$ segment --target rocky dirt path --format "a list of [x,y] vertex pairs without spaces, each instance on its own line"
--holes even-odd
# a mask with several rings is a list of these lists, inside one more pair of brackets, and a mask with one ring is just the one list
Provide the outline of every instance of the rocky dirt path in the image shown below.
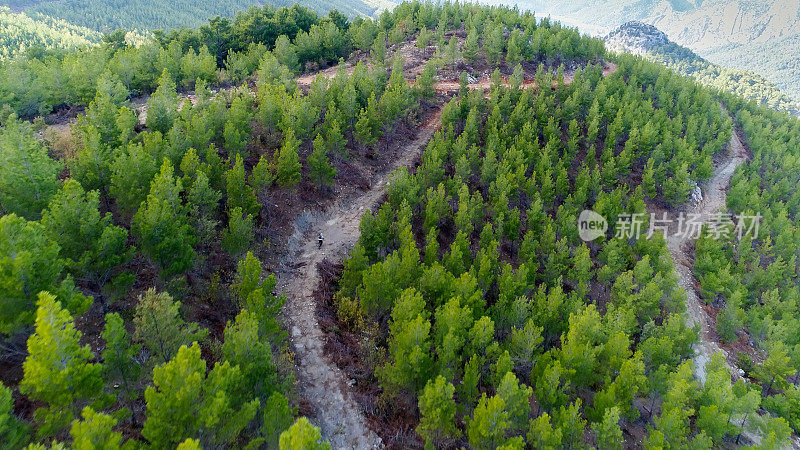
[[[693,272],[694,261],[693,242],[694,237],[687,234],[670,233],[666,240],[679,277],[679,284],[685,291],[687,295],[686,303],[688,314],[688,326],[700,325],[700,340],[695,346],[696,354],[694,358],[696,375],[701,382],[705,382],[706,374],[705,367],[714,353],[721,352],[727,359],[727,354],[712,337],[712,329],[713,323],[702,308]],[[735,169],[747,159],[747,151],[734,129],[728,146],[727,153],[722,161],[716,168],[711,178],[706,184],[701,201],[683,213],[687,214],[698,214],[703,221],[707,220],[710,216],[726,208],[726,192]]]
[[[703,308],[699,295],[699,286],[696,282],[693,271],[694,263],[694,237],[671,232],[666,239],[668,249],[671,255],[679,278],[679,285],[686,292],[687,322],[689,327],[700,326],[700,340],[694,345],[695,353],[693,360],[695,368],[695,375],[701,383],[706,383],[706,366],[712,355],[719,352],[724,356],[728,369],[734,378],[740,378],[739,372],[728,362],[727,352],[721,348],[714,337],[716,333],[712,332],[714,324]],[[747,160],[748,152],[738,135],[735,126],[724,159],[717,165],[711,178],[706,184],[701,201],[682,212],[688,217],[689,214],[698,214],[701,220],[706,221],[710,215],[726,209],[727,190],[733,174],[736,168]],[[757,445],[761,440],[760,434],[753,431],[746,420],[742,436]],[[799,448],[796,443],[792,441],[792,448]]]
[[[316,305],[313,294],[318,285],[317,265],[324,259],[339,261],[346,257],[358,238],[360,219],[365,210],[375,207],[385,192],[386,178],[385,173],[376,177],[371,187],[356,198],[341,201],[319,215],[302,214],[295,224],[294,231],[289,240],[289,252],[276,273],[278,290],[285,293],[287,300],[284,310],[295,356],[300,395],[309,402],[314,413],[312,421],[321,427],[323,436],[331,442],[333,448],[377,448],[382,446],[381,440],[369,427],[360,407],[351,396],[346,377],[324,351],[324,335],[316,320]],[[409,166],[414,163],[440,124],[440,109],[420,126],[417,136],[400,150],[401,156],[389,169],[387,173],[401,166]],[[318,249],[315,237],[320,231],[325,237],[322,249]]]

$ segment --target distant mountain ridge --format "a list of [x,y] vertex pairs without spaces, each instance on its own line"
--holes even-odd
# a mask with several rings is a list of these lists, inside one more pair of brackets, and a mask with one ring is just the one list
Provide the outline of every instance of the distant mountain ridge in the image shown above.
[[[553,2],[545,0],[516,0],[518,7],[534,11],[541,17],[550,15],[598,36],[604,35],[626,22],[634,20],[653,25],[666,34],[672,41],[689,48],[704,58],[726,67],[752,71],[769,80],[784,92],[796,100],[800,100],[800,3],[796,0],[574,0],[567,2]],[[495,4],[503,1],[485,0]]]
[[[8,6],[16,11],[23,11],[32,15],[39,13],[52,18],[65,20],[71,24],[102,32],[108,32],[118,28],[143,30],[170,29],[181,27],[199,27],[215,16],[233,17],[236,13],[253,6],[260,7],[267,5],[278,7],[295,5],[296,0],[57,0],[0,0],[0,6]],[[364,16],[371,16],[377,11],[394,5],[389,0],[298,0],[299,5],[307,7],[324,16],[334,8],[349,17]]]
[[796,115],[800,114],[800,105],[764,78],[752,72],[726,68],[709,62],[689,49],[671,41],[666,34],[654,26],[636,21],[631,21],[623,24],[604,37],[607,50],[632,53],[663,64],[682,74],[695,78],[702,84],[738,94],[745,98],[777,110],[786,111]]

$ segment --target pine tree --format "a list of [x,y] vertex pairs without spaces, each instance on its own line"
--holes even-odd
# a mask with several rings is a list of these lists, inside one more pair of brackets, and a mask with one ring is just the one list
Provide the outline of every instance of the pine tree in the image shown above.
[[246,175],[241,156],[236,155],[234,166],[225,173],[227,192],[226,190],[227,197],[226,204],[228,211],[232,211],[237,208],[240,208],[242,213],[255,216],[259,214],[261,206],[252,190],[246,183]]
[[4,122],[0,134],[0,211],[6,214],[14,213],[28,219],[36,219],[60,186],[58,176],[62,168],[62,164],[48,156],[47,151],[34,136],[30,126],[17,120],[13,115]]
[[14,406],[11,389],[0,383],[0,441],[4,442],[9,448],[22,448],[28,439],[28,430],[24,423],[15,416],[13,408]]
[[189,209],[190,222],[194,228],[198,239],[202,242],[207,242],[213,238],[214,231],[218,223],[215,215],[222,193],[214,189],[210,186],[210,181],[206,173],[199,170],[194,179],[189,183],[186,198],[186,202]]
[[267,448],[272,449],[278,448],[280,435],[292,425],[296,412],[296,408],[290,407],[287,399],[280,392],[274,392],[267,400],[263,407],[263,411],[261,433],[264,438]]
[[203,450],[198,439],[187,438],[177,446],[175,450]]
[[511,33],[508,41],[506,55],[506,63],[510,66],[516,65],[523,60],[525,51],[525,37],[521,31],[515,28]]
[[272,52],[266,52],[263,57],[256,72],[256,83],[260,91],[265,86],[272,84],[281,86],[288,91],[293,91],[296,87],[292,70],[280,63]]
[[251,132],[250,122],[253,116],[252,109],[253,99],[249,94],[237,95],[233,100],[229,109],[223,131],[223,135],[225,142],[225,147],[228,152],[229,157],[236,155],[240,156],[244,159],[248,158],[249,152],[247,148],[248,137]]
[[372,44],[370,52],[373,60],[380,64],[385,62],[387,52],[386,47],[386,41],[387,37],[385,32],[381,31],[378,34]]
[[207,334],[207,330],[199,328],[196,323],[187,323],[180,317],[179,310],[182,303],[172,300],[171,296],[164,292],[159,293],[150,288],[144,295],[139,297],[139,301],[136,307],[134,319],[135,329],[134,338],[143,344],[153,358],[154,364],[165,363],[174,357],[180,347],[195,341],[202,341]]
[[351,127],[357,118],[359,111],[358,95],[356,91],[354,78],[350,78],[347,84],[340,94],[337,100],[339,106],[346,121],[344,124],[346,129],[347,128]]
[[282,388],[291,384],[291,379],[279,380],[277,370],[273,363],[271,346],[267,338],[260,333],[260,326],[256,315],[250,311],[244,310],[237,315],[235,322],[229,322],[225,329],[225,338],[222,347],[222,352],[225,361],[240,368],[242,373],[242,381],[235,391],[242,401],[253,398],[258,399],[262,404],[267,405],[267,401],[270,396]]
[[329,123],[327,115],[324,125],[325,130],[325,137],[326,151],[329,153],[335,153],[345,157],[349,156],[346,146],[346,140],[342,132],[340,120],[338,118],[334,118]]
[[303,139],[308,137],[319,119],[319,109],[311,103],[309,97],[300,95],[300,91],[296,91],[290,98],[286,98],[282,105],[283,109],[280,122],[280,128],[284,135],[291,129],[298,139]]
[[287,67],[294,73],[299,73],[300,65],[295,46],[291,44],[289,38],[285,35],[279,35],[275,42],[275,46],[273,53],[279,62],[281,64]]
[[524,427],[528,425],[528,420],[530,412],[529,402],[533,391],[531,387],[526,386],[518,381],[513,372],[508,371],[503,377],[497,387],[497,393],[504,401],[506,409],[509,413],[510,429],[517,431],[522,431]]
[[566,392],[571,388],[565,370],[557,360],[546,366],[539,377],[535,380],[536,394],[537,399],[542,407],[546,410],[550,411],[562,405],[566,402],[567,398]]
[[146,124],[149,129],[154,131],[158,131],[165,135],[170,130],[177,115],[178,100],[175,83],[167,70],[165,68],[158,82],[158,86],[156,90],[147,101],[147,111]]
[[488,397],[484,393],[478,403],[471,418],[468,418],[466,424],[468,440],[472,447],[478,449],[491,449],[496,448],[504,444],[506,440],[506,433],[511,425],[508,413],[505,408],[505,403],[502,397],[498,396]]
[[215,57],[211,54],[206,46],[202,46],[198,52],[195,52],[194,49],[190,49],[181,57],[181,73],[183,77],[183,85],[187,87],[195,87],[197,79],[208,82],[213,81],[216,75],[217,67],[217,62]]
[[473,27],[468,29],[463,51],[463,55],[468,62],[472,62],[476,59],[479,48],[479,35],[478,30]]
[[570,443],[581,441],[585,432],[586,422],[582,417],[581,412],[582,399],[578,398],[568,406],[563,406],[556,410],[553,414],[554,423],[560,430],[562,434],[564,442]]
[[419,435],[425,439],[427,446],[439,442],[444,438],[456,437],[460,434],[455,423],[456,405],[453,396],[456,388],[443,377],[439,375],[435,381],[429,380],[419,398],[420,421],[416,429]]
[[124,325],[123,320],[118,313],[108,313],[105,317],[106,321],[104,330],[101,335],[106,343],[106,347],[102,355],[103,361],[104,378],[108,384],[119,383],[122,388],[123,398],[132,396],[135,391],[134,383],[140,378],[141,367],[136,359],[141,351],[141,345],[131,343],[131,339]]
[[153,371],[153,386],[146,388],[147,417],[141,434],[154,446],[163,448],[176,446],[185,437],[197,438],[203,447],[225,446],[235,442],[242,430],[255,415],[259,406],[258,399],[238,404],[232,400],[230,394],[242,380],[241,369],[228,363],[216,364],[206,377],[206,363],[201,358],[199,345],[195,342],[189,347],[182,345],[173,358],[163,365],[156,366]]
[[763,394],[767,394],[776,385],[782,387],[786,384],[785,378],[797,372],[792,366],[786,345],[780,341],[776,341],[770,346],[767,358],[764,361],[755,371],[756,378],[761,381],[764,387]]
[[643,186],[644,192],[651,200],[657,195],[655,177],[654,161],[651,157],[647,162],[642,176],[642,181],[641,185]]
[[70,431],[73,441],[72,448],[76,450],[119,450],[122,446],[122,436],[120,432],[116,432],[111,429],[116,425],[117,420],[108,415],[94,411],[92,408],[87,406],[82,410],[82,420],[73,422]]
[[598,448],[609,449],[622,449],[624,444],[622,432],[618,423],[620,418],[619,411],[615,406],[606,410],[601,422],[592,424],[597,440]]
[[67,265],[76,275],[87,276],[96,284],[102,287],[109,278],[113,269],[129,261],[132,256],[132,249],[127,248],[126,243],[128,236],[127,230],[113,225],[110,212],[101,217],[99,210],[99,193],[95,191],[85,192],[78,181],[67,179],[61,189],[52,199],[48,208],[43,213],[41,222],[50,238],[60,246],[60,255],[67,260]]
[[136,135],[135,127],[138,123],[138,119],[137,117],[130,108],[123,106],[118,110],[118,114],[116,120],[116,128],[119,133],[118,142],[119,140],[120,145],[124,145],[130,142]]
[[664,396],[665,400],[662,406],[661,416],[654,418],[655,429],[669,442],[673,445],[681,445],[686,442],[689,436],[688,423],[689,418],[694,414],[693,401],[697,391],[697,384],[693,378],[691,361],[685,361],[673,373],[669,374],[667,384],[668,388]]
[[313,142],[313,152],[308,156],[307,161],[309,169],[309,176],[314,184],[319,188],[328,187],[332,185],[337,172],[335,168],[330,165],[327,154],[327,147],[324,140],[321,135],[318,135]]
[[498,65],[501,60],[503,51],[505,46],[504,44],[503,35],[504,25],[500,24],[494,25],[488,24],[484,32],[483,50],[486,55],[487,61],[490,65],[494,66]]
[[427,28],[423,27],[420,30],[417,38],[415,42],[415,46],[419,48],[423,48],[428,47],[433,36],[431,31]]
[[300,417],[295,423],[280,435],[279,444],[280,450],[330,450],[331,446],[328,442],[322,440],[320,429],[312,424],[304,417]]
[[292,187],[301,181],[301,165],[298,152],[300,141],[295,138],[294,132],[290,129],[285,133],[284,140],[278,154],[276,169],[276,179],[278,184],[283,187]]
[[363,145],[369,147],[374,145],[380,137],[380,131],[381,123],[379,118],[378,103],[373,92],[368,99],[367,105],[362,109],[358,115],[358,119],[355,125],[355,131],[356,139]]
[[[108,141],[104,141],[99,130],[90,123],[85,123],[78,127],[82,138],[79,150],[69,165],[70,169],[70,176],[76,179],[88,188],[106,191],[110,181],[113,159],[113,150]],[[116,128],[110,132],[114,134],[114,140],[116,140]],[[112,127],[115,124],[112,118]]]
[[71,421],[76,410],[76,402],[85,399],[91,399],[99,393],[103,386],[101,365],[88,362],[95,359],[90,347],[80,345],[81,333],[76,329],[71,316],[50,293],[41,292],[37,304],[35,331],[27,341],[28,355],[23,364],[24,377],[20,384],[20,391],[33,400],[44,402],[48,406],[37,409],[33,416],[41,425],[38,432],[42,436],[50,436],[67,426]]
[[548,449],[563,448],[561,428],[555,427],[549,422],[551,418],[548,413],[543,413],[542,415],[530,421],[529,430],[527,436],[527,441],[534,449]]
[[451,38],[444,50],[444,59],[445,63],[450,65],[454,65],[460,60],[461,56],[459,49],[458,42],[455,35],[451,37]]
[[431,323],[423,309],[422,297],[415,293],[413,289],[405,291],[392,310],[392,323],[390,330],[389,352],[391,359],[377,373],[383,389],[411,388],[415,391],[421,390],[427,381],[429,373],[432,368],[431,344],[430,339]]
[[174,178],[172,165],[165,159],[160,172],[152,181],[149,195],[133,218],[131,227],[133,235],[138,238],[139,245],[143,253],[149,257],[160,266],[162,275],[171,276],[183,273],[193,265],[196,256],[193,246],[195,239],[194,231],[189,224],[186,210],[181,201],[180,194],[183,189],[181,181]]
[[422,71],[418,76],[414,83],[414,88],[419,96],[428,99],[435,97],[435,80],[436,68],[434,64],[428,61],[425,65]]
[[121,211],[129,217],[136,212],[142,201],[147,198],[152,180],[159,171],[159,165],[163,160],[159,159],[163,153],[163,141],[160,133],[150,134],[145,132],[143,138],[144,144],[128,144],[125,149],[120,151],[112,166],[110,194],[112,195]]
[[254,167],[249,178],[249,183],[256,192],[263,192],[271,186],[275,179],[275,174],[273,174],[272,169],[268,160],[263,154],[259,159],[258,163]]
[[46,290],[57,294],[68,311],[73,314],[82,314],[92,303],[92,297],[85,296],[76,291],[72,276],[63,276],[65,263],[59,256],[59,245],[47,238],[46,230],[37,222],[30,222],[13,214],[0,216],[0,296],[3,300],[3,306],[0,310],[0,333],[11,335],[24,326],[34,322],[36,309],[37,293]]
[[691,188],[689,180],[688,166],[685,162],[676,169],[675,175],[666,179],[663,184],[662,193],[666,201],[673,206],[679,205],[685,201],[690,192]]
[[266,336],[275,342],[282,331],[277,321],[277,316],[286,300],[284,296],[277,296],[273,294],[276,283],[274,275],[270,274],[266,279],[262,279],[262,264],[249,250],[245,257],[238,262],[238,270],[232,288],[237,297],[241,308],[254,314],[258,321],[261,335]]
[[221,243],[224,250],[233,257],[237,257],[250,247],[253,240],[253,219],[251,215],[243,215],[241,207],[235,207],[229,213],[229,221],[228,225],[221,233]]
[[224,142],[224,146],[230,156],[247,157],[249,153],[246,151],[247,139],[248,136],[245,130],[240,127],[237,122],[229,119],[225,123],[223,132]]

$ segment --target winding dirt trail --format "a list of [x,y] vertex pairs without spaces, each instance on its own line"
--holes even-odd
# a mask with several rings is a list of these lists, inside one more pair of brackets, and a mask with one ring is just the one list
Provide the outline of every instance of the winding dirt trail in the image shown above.
[[[288,242],[289,251],[276,272],[277,290],[286,294],[287,302],[284,310],[295,355],[300,395],[309,402],[314,414],[311,418],[322,430],[323,437],[329,440],[334,448],[378,448],[383,446],[381,439],[369,427],[360,407],[351,395],[346,377],[324,351],[324,335],[316,319],[316,304],[313,294],[318,285],[317,265],[325,259],[339,261],[346,258],[359,236],[359,226],[362,214],[376,205],[385,191],[386,183],[385,175],[399,167],[413,164],[440,125],[441,106],[419,129],[416,137],[401,149],[401,157],[383,174],[377,176],[368,190],[355,198],[342,199],[323,213],[301,214],[295,222],[293,233]],[[458,80],[454,82],[438,81],[434,89],[440,93],[452,93],[459,90]],[[491,85],[488,78],[468,85],[470,90],[487,90]],[[319,232],[323,233],[325,243],[320,251],[314,237]],[[618,67],[610,63],[603,70],[604,76],[614,73]],[[301,84],[311,82],[319,72],[297,80]],[[335,75],[335,67],[320,73],[329,77]],[[573,78],[565,76],[565,83],[570,83]]]
[[[324,259],[339,261],[346,257],[358,238],[360,220],[364,211],[377,205],[386,189],[386,174],[380,174],[368,190],[354,199],[341,200],[323,213],[312,216],[301,214],[302,220],[296,221],[293,233],[289,240],[289,253],[275,274],[278,280],[277,289],[287,295],[285,310],[290,337],[295,353],[300,395],[309,402],[315,414],[312,419],[322,430],[323,437],[329,440],[334,448],[379,448],[383,445],[380,439],[369,427],[362,411],[350,394],[346,377],[324,351],[324,336],[315,317],[316,305],[313,294],[318,285],[317,265]],[[389,169],[387,173],[399,167],[412,165],[440,125],[440,108],[419,129],[416,137],[400,150],[402,155]],[[318,249],[315,234],[321,231],[326,239],[322,249]]]
[[[713,323],[702,308],[693,272],[694,260],[693,241],[695,237],[687,233],[679,234],[671,231],[666,238],[667,246],[671,254],[679,279],[679,284],[686,292],[686,304],[688,313],[687,324],[692,327],[696,325],[700,325],[700,341],[694,345],[696,352],[694,359],[696,376],[704,384],[706,377],[705,367],[714,353],[720,352],[727,358],[727,354],[713,338],[712,329]],[[714,214],[726,208],[726,192],[735,169],[747,160],[748,152],[734,129],[723,161],[717,165],[711,178],[706,184],[701,201],[684,211],[687,217],[692,214],[698,214],[700,219],[704,221]],[[736,377],[733,369],[729,364],[729,368]]]
[[[679,286],[686,291],[687,325],[691,327],[700,326],[700,340],[694,346],[695,353],[693,360],[697,379],[704,385],[707,376],[706,365],[715,353],[721,353],[725,359],[728,370],[734,378],[740,378],[738,371],[729,363],[727,352],[719,346],[712,332],[713,322],[703,309],[698,293],[699,287],[695,280],[693,272],[694,263],[693,236],[671,231],[666,238],[667,246],[673,260],[678,277]],[[726,209],[727,190],[733,174],[736,168],[747,160],[748,152],[738,135],[734,126],[725,157],[716,167],[710,180],[706,183],[702,200],[695,205],[683,211],[685,215],[698,214],[700,219],[704,221],[711,215]],[[751,429],[749,421],[745,420],[741,435],[756,445],[761,442],[761,434]],[[791,447],[798,448],[797,444],[793,442]]]

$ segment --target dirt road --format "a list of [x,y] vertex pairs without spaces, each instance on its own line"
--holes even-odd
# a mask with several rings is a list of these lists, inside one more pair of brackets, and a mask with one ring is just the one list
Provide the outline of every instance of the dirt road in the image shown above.
[[[318,285],[317,264],[326,258],[339,261],[346,257],[358,238],[361,217],[365,210],[375,208],[386,188],[386,173],[378,176],[369,189],[354,200],[342,200],[320,215],[301,214],[295,224],[294,231],[289,241],[289,252],[276,274],[278,281],[277,289],[285,293],[288,299],[285,309],[290,336],[296,356],[297,373],[300,395],[310,403],[315,415],[310,419],[321,428],[323,436],[331,442],[333,448],[376,448],[382,446],[381,440],[368,426],[361,410],[350,394],[345,375],[324,352],[324,336],[315,317],[316,305],[312,294]],[[439,126],[441,109],[421,125],[415,138],[406,144],[401,151],[402,155],[389,170],[413,164]],[[318,249],[315,237],[321,231],[325,237],[322,249]]]
[[[686,292],[687,324],[691,327],[700,325],[700,340],[694,345],[695,355],[693,359],[695,367],[695,375],[701,383],[705,383],[707,373],[706,366],[712,355],[718,352],[724,356],[728,369],[734,378],[740,378],[739,372],[728,361],[727,352],[719,346],[712,332],[713,323],[702,307],[694,277],[693,270],[695,256],[692,246],[693,237],[671,232],[666,239],[679,279],[679,285]],[[724,159],[717,165],[711,178],[705,185],[702,201],[682,212],[687,216],[691,214],[699,214],[701,219],[706,220],[710,215],[726,209],[727,192],[734,170],[748,159],[748,152],[734,129]],[[754,432],[746,420],[742,436],[754,444],[759,444],[761,440],[760,433]],[[792,448],[798,448],[797,443],[792,441]]]
[[[686,234],[670,233],[666,240],[679,277],[679,284],[685,291],[687,295],[686,303],[689,316],[687,320],[689,326],[700,325],[700,341],[695,345],[696,354],[694,358],[696,375],[701,382],[705,382],[706,374],[705,367],[714,353],[719,352],[726,356],[725,352],[711,336],[712,323],[702,308],[693,276],[694,254],[691,248],[691,241],[695,238]],[[747,159],[747,151],[735,131],[729,140],[728,151],[723,161],[716,168],[711,178],[706,184],[701,201],[683,213],[687,214],[699,214],[701,219],[707,220],[709,216],[726,208],[726,192],[735,169]]]
[[[691,247],[693,236],[671,232],[666,241],[679,277],[679,284],[687,294],[686,303],[688,315],[687,322],[689,326],[700,325],[700,340],[695,346],[696,354],[694,358],[696,376],[701,382],[705,382],[706,376],[705,367],[714,353],[720,352],[727,357],[726,353],[712,337],[711,328],[713,324],[710,319],[702,308],[693,273],[694,259],[694,253]],[[721,163],[717,165],[711,178],[706,184],[701,201],[684,211],[684,215],[698,214],[701,219],[706,220],[713,214],[726,209],[726,192],[735,169],[747,159],[747,151],[734,130],[728,144],[727,153]]]

